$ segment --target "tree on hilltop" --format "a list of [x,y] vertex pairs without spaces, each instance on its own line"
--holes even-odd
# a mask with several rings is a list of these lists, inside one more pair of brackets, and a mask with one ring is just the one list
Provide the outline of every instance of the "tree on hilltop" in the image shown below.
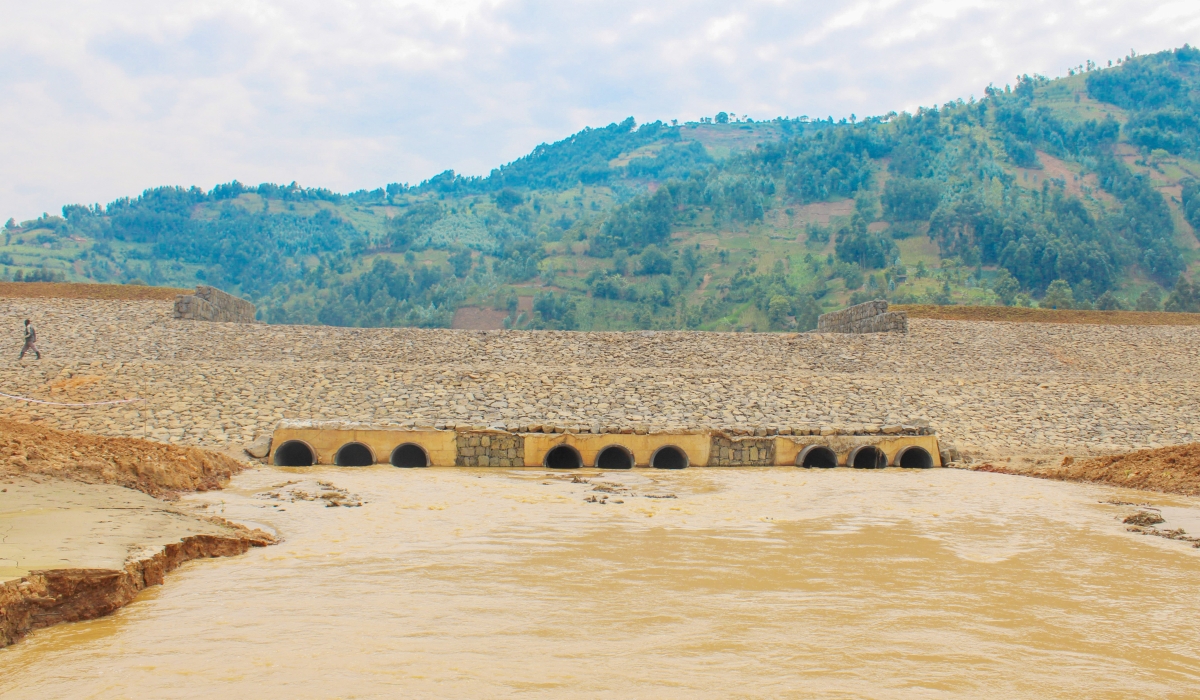
[[1072,290],[1070,286],[1065,280],[1057,279],[1052,282],[1047,288],[1046,292],[1040,304],[1041,308],[1062,309],[1071,309],[1074,303],[1074,299]]

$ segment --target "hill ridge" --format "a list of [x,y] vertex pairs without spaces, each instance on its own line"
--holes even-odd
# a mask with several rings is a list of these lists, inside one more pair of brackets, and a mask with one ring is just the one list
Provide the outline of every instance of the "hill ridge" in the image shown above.
[[1022,75],[1013,86],[986,88],[984,98],[862,119],[739,121],[724,113],[696,123],[636,123],[633,118],[571,135],[477,177],[446,171],[413,186],[400,183],[344,194],[292,185],[224,183],[209,189],[163,186],[101,206],[66,205],[61,215],[6,225],[0,268],[5,279],[123,281],[189,287],[201,281],[237,292],[257,303],[264,321],[367,326],[449,326],[460,308],[480,309],[473,317],[510,327],[606,329],[671,328],[805,331],[822,311],[879,296],[896,303],[971,303],[1200,312],[1200,291],[1191,283],[1200,260],[1200,51],[1188,47],[1121,60],[1106,69],[1089,64],[1061,79]]

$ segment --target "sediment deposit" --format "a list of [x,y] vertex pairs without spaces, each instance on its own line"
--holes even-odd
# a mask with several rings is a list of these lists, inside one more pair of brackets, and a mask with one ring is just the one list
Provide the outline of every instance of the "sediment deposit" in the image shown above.
[[[441,420],[486,425],[537,423],[728,429],[796,424],[862,427],[928,422],[943,441],[978,459],[1056,452],[1103,454],[1196,441],[1200,433],[1200,376],[1200,327],[1068,325],[912,320],[908,335],[740,334],[666,332],[594,333],[333,328],[186,322],[172,319],[170,302],[4,299],[0,305],[9,319],[35,318],[44,359],[0,368],[0,381],[9,393],[65,403],[141,397],[144,402],[112,407],[68,407],[2,402],[4,414],[101,435],[138,436],[175,444],[236,448],[266,434],[283,418],[431,425]],[[13,353],[21,340],[14,320]]]

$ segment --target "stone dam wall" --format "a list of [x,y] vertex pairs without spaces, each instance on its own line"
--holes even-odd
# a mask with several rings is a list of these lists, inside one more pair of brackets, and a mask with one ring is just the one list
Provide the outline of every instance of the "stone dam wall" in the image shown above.
[[[1101,326],[910,320],[908,334],[764,334],[665,332],[599,333],[344,328],[189,322],[172,318],[171,302],[9,298],[0,300],[3,316],[37,323],[43,359],[0,364],[0,392],[62,404],[132,399],[126,404],[83,406],[33,404],[0,397],[0,415],[62,429],[240,451],[243,445],[272,435],[282,420],[350,422],[409,429],[460,426],[503,429],[524,435],[525,459],[544,442],[616,429],[632,436],[670,431],[712,431],[739,438],[767,438],[766,431],[804,428],[832,435],[879,435],[886,426],[928,426],[942,448],[951,445],[972,458],[991,459],[1097,454],[1193,442],[1200,439],[1200,326]],[[22,340],[13,323],[10,351],[15,358]],[[458,460],[452,443],[446,449],[450,464]]]
[[893,332],[908,333],[908,318],[906,312],[888,312],[888,302],[884,300],[876,300],[849,307],[843,310],[821,315],[818,320],[817,333],[850,333],[855,334]]
[[211,286],[199,285],[194,295],[177,295],[174,305],[173,318],[214,322],[255,323],[256,308],[252,303],[228,294]]

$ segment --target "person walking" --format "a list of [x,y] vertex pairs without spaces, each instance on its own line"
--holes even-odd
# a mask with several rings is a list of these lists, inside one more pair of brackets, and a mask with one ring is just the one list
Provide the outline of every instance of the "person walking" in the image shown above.
[[25,324],[24,333],[24,345],[18,359],[23,359],[24,355],[31,350],[35,353],[36,358],[40,360],[40,352],[35,345],[36,341],[36,332],[29,319],[26,319],[24,323]]

